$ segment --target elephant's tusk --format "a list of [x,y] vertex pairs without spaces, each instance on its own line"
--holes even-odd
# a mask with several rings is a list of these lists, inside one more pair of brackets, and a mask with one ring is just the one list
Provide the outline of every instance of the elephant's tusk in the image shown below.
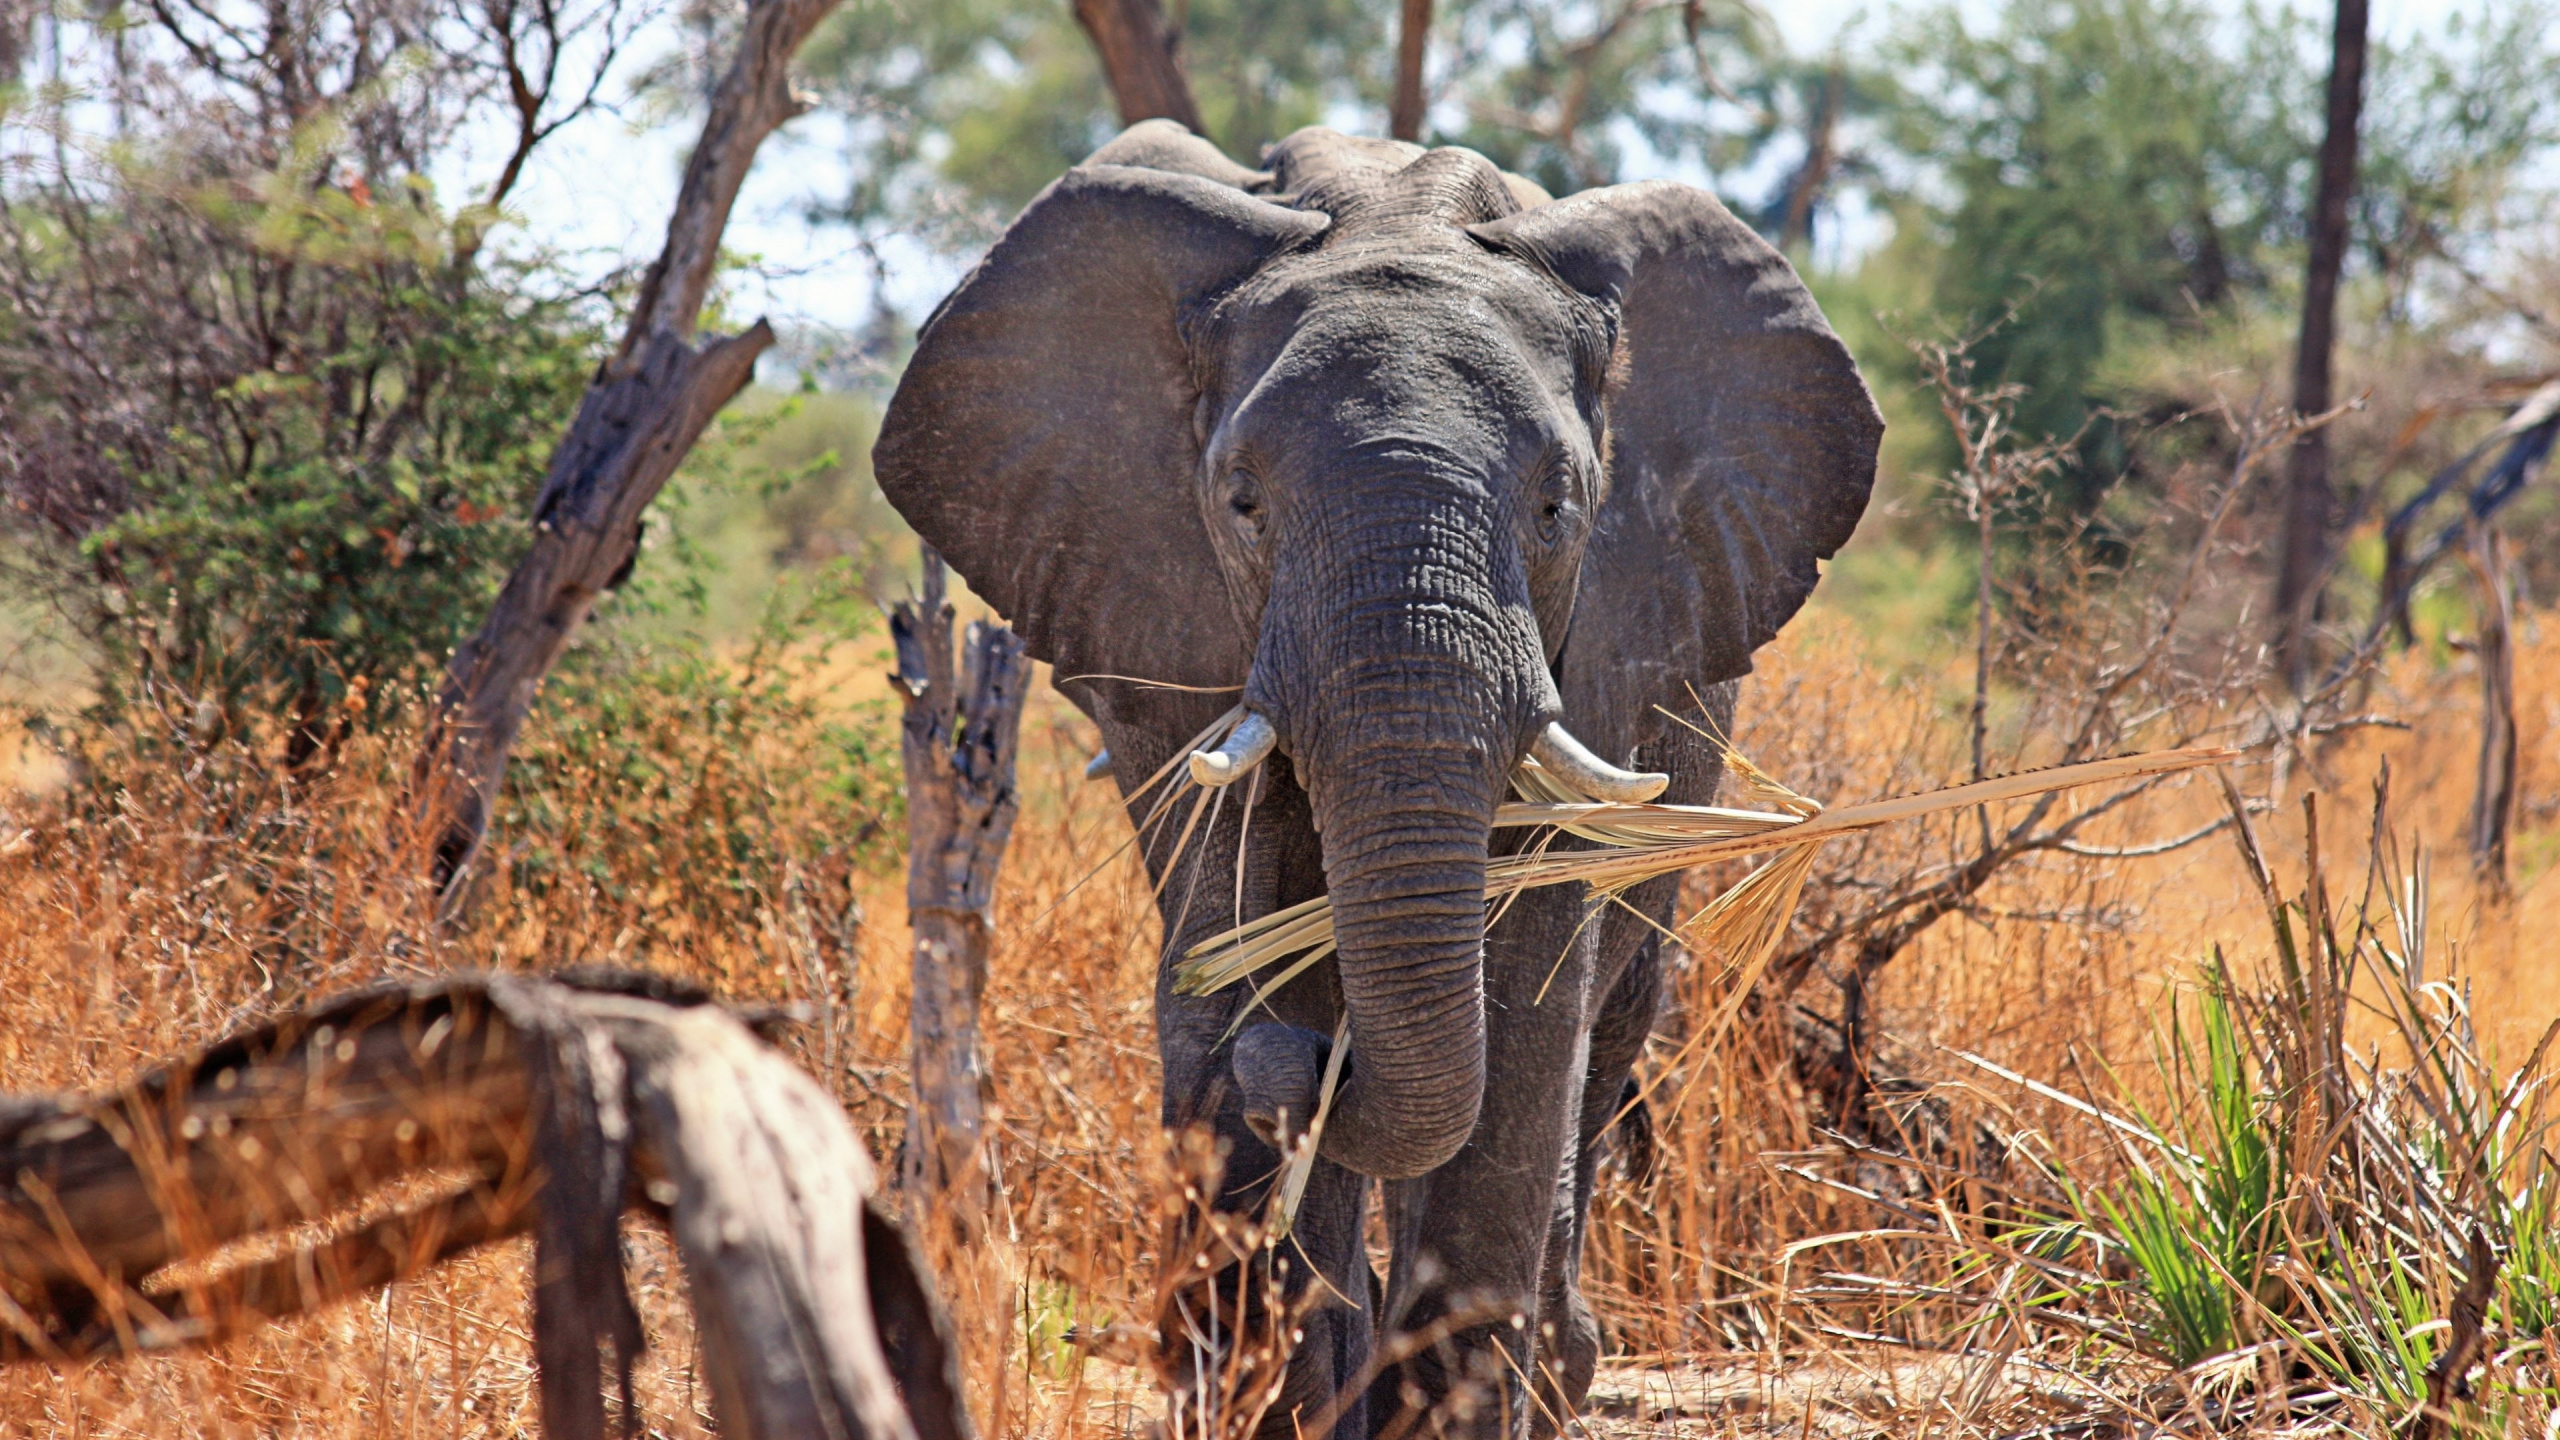
[[1602,802],[1631,804],[1647,802],[1662,794],[1670,779],[1664,773],[1627,771],[1602,760],[1567,730],[1560,721],[1550,722],[1532,743],[1531,752],[1540,765],[1574,789]]
[[1109,777],[1113,772],[1113,761],[1111,753],[1108,748],[1103,748],[1096,753],[1083,771],[1084,779],[1089,782],[1096,781]]
[[1224,741],[1213,749],[1193,751],[1189,758],[1190,774],[1201,785],[1215,787],[1231,784],[1264,760],[1276,746],[1277,736],[1274,727],[1260,715],[1248,711]]

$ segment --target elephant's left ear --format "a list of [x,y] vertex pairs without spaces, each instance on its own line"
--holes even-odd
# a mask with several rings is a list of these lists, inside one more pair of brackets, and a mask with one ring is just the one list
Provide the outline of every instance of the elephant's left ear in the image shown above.
[[1852,359],[1787,260],[1703,190],[1660,181],[1602,188],[1470,228],[1480,241],[1543,266],[1565,285],[1616,309],[1620,357],[1607,400],[1611,487],[1588,548],[1565,656],[1564,701],[1573,723],[1606,731],[1621,716],[1640,734],[1656,729],[1650,706],[1687,709],[1686,691],[1749,672],[1752,657],[1806,601],[1826,560],[1848,539],[1866,508],[1884,422]]
[[1183,323],[1271,259],[1327,229],[1327,215],[1278,205],[1203,175],[1108,163],[1115,154],[1211,170],[1216,152],[1164,122],[1150,122],[1105,148],[1102,161],[1073,168],[1033,201],[927,322],[883,420],[872,463],[882,494],[1021,633],[1033,657],[1051,662],[1080,703],[1128,716],[1146,710],[1176,736],[1200,729],[1232,696],[1074,680],[1074,676],[1129,675],[1182,687],[1241,687],[1252,659],[1251,637],[1235,620],[1199,505],[1198,382]]

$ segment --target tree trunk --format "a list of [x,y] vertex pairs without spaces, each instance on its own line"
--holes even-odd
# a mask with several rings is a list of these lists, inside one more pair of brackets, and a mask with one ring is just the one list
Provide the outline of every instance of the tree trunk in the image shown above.
[[1198,134],[1205,130],[1189,83],[1180,63],[1179,40],[1157,0],[1074,0],[1074,14],[1094,44],[1124,125],[1154,118],[1171,118]]
[[1433,17],[1433,0],[1403,0],[1395,85],[1390,118],[1391,135],[1400,141],[1419,142],[1427,105],[1424,89],[1424,65],[1427,40]]
[[[2348,239],[2348,205],[2356,183],[2359,126],[2367,45],[2367,0],[2337,0],[2324,141],[2321,147],[2296,367],[2294,407],[2305,416],[2325,412],[2333,406],[2332,375],[2338,285]],[[2291,456],[2282,553],[2275,598],[2280,657],[2289,685],[2299,693],[2307,679],[2311,662],[2309,634],[2328,557],[2335,504],[2326,427],[2299,436]]]
[[1836,129],[1845,101],[1845,71],[1836,62],[1825,74],[1814,113],[1807,119],[1807,154],[1790,184],[1779,228],[1779,248],[1784,252],[1811,245],[1815,207],[1827,186],[1837,162]]
[[2493,525],[2474,520],[2464,556],[2479,592],[2476,652],[2482,683],[2481,740],[2470,829],[2473,862],[2494,895],[2503,895],[2507,889],[2509,837],[2517,802],[2516,781],[2518,754],[2508,556],[2503,536]]
[[1014,777],[1019,725],[1033,670],[1021,640],[1005,627],[973,622],[955,675],[943,561],[929,548],[924,552],[923,597],[894,607],[891,622],[905,707],[903,742],[910,847],[908,901],[913,936],[910,1032],[915,1095],[901,1161],[901,1183],[921,1216],[948,1222],[964,1244],[980,1235],[986,1207],[983,1089],[987,1082],[977,1023],[990,950],[995,883],[1019,803]]
[[661,254],[648,273],[619,350],[593,381],[554,457],[533,511],[535,537],[478,632],[456,649],[432,710],[403,808],[423,841],[448,912],[463,893],[513,743],[542,682],[602,593],[621,584],[636,561],[642,514],[716,413],[751,380],[756,359],[775,339],[764,321],[735,336],[692,340],[729,213],[762,139],[805,107],[790,93],[790,57],[839,0],[752,0],[737,55],[716,91],[700,138],[691,156]]
[[0,86],[14,85],[19,79],[29,50],[37,7],[26,0],[0,0]]

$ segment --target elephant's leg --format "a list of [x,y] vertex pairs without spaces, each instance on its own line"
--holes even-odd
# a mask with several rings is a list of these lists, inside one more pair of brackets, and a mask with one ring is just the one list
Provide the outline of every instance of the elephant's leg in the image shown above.
[[[1541,1339],[1552,1359],[1539,1375],[1553,1387],[1538,1415],[1543,1437],[1547,1415],[1569,1416],[1579,1411],[1596,1369],[1603,1336],[1579,1285],[1598,1164],[1607,1151],[1609,1131],[1628,1109],[1630,1076],[1659,1015],[1665,962],[1663,930],[1671,920],[1677,897],[1678,878],[1668,877],[1633,888],[1601,917],[1597,986],[1604,992],[1592,1022],[1589,1067],[1582,1091],[1573,1174],[1558,1193],[1541,1290]],[[1675,776],[1665,798],[1674,803],[1713,805],[1721,789],[1722,765],[1718,747],[1682,727],[1663,741],[1640,750],[1637,764]],[[1711,730],[1730,734],[1737,686],[1714,686],[1705,697]]]
[[1384,1436],[1413,1428],[1485,1436],[1524,1436],[1543,1397],[1534,1378],[1543,1364],[1541,1288],[1557,1194],[1570,1183],[1583,1078],[1588,1070],[1586,1023],[1598,926],[1585,924],[1578,894],[1553,889],[1524,896],[1488,937],[1484,973],[1489,1084],[1481,1118],[1467,1145],[1446,1165],[1426,1176],[1387,1187],[1392,1257],[1381,1344],[1448,1331],[1382,1376],[1370,1395],[1371,1433]]
[[[1250,989],[1236,986],[1210,997],[1178,995],[1172,987],[1173,961],[1199,940],[1322,890],[1322,870],[1303,796],[1283,762],[1266,766],[1258,791],[1238,784],[1194,830],[1180,857],[1172,854],[1187,817],[1174,814],[1150,830],[1145,853],[1168,937],[1156,995],[1158,1041],[1163,1070],[1163,1121],[1169,1130],[1207,1128],[1226,1158],[1215,1210],[1254,1219],[1264,1216],[1282,1157],[1248,1111],[1252,1091],[1277,1089],[1289,1077],[1292,1036],[1323,1044],[1339,1017],[1339,985],[1330,966],[1320,966],[1282,990],[1243,1028],[1233,1025]],[[1372,1281],[1361,1238],[1369,1180],[1319,1159],[1288,1241],[1245,1278],[1243,1326],[1250,1331],[1290,1323],[1265,1308],[1262,1265],[1276,1266],[1284,1308],[1306,1307],[1278,1399],[1269,1408],[1258,1432],[1269,1440],[1316,1440],[1311,1428],[1362,1370],[1369,1354]],[[1105,729],[1125,785],[1139,783],[1172,753],[1162,741],[1141,731]],[[1344,1436],[1361,1435],[1366,1415],[1355,1402],[1335,1427]],[[1239,1316],[1199,1317],[1204,1330],[1228,1341]],[[1218,1287],[1225,1306],[1234,1306],[1238,1290],[1231,1277]],[[1313,1107],[1300,1103],[1296,1123]]]
[[1267,1414],[1258,1433],[1267,1440],[1295,1437],[1318,1440],[1317,1426],[1329,1411],[1336,1416],[1330,1433],[1348,1440],[1360,1440],[1369,1430],[1364,1396],[1343,1391],[1361,1380],[1371,1354],[1375,1281],[1363,1244],[1363,1225],[1371,1181],[1331,1163],[1318,1159],[1292,1231],[1280,1248],[1285,1293],[1307,1306],[1280,1398]]
[[[1572,1175],[1557,1192],[1541,1290],[1540,1341],[1548,1360],[1538,1378],[1549,1387],[1532,1433],[1540,1438],[1555,1432],[1549,1416],[1566,1417],[1578,1412],[1595,1372],[1602,1340],[1598,1324],[1578,1286],[1597,1166],[1608,1150],[1607,1131],[1624,1109],[1628,1078],[1654,1022],[1660,996],[1660,937],[1648,933],[1624,965],[1600,1006],[1591,1033],[1589,1065],[1581,1092]],[[1618,937],[1603,933],[1604,958],[1610,940]]]

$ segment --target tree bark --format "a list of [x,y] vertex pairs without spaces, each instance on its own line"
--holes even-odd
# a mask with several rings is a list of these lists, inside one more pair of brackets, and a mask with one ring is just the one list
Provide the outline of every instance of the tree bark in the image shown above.
[[1074,14],[1094,45],[1124,125],[1155,118],[1173,119],[1198,134],[1205,131],[1194,96],[1180,62],[1179,40],[1157,0],[1074,0]]
[[688,1280],[717,1430],[724,1436],[834,1435],[854,1440],[970,1440],[947,1326],[902,1237],[870,1210],[877,1175],[836,1101],[729,1012],[682,984],[628,973],[542,979],[464,975],[357,991],[234,1037],[110,1093],[67,1099],[0,1098],[0,1360],[65,1362],[210,1343],[395,1282],[493,1240],[534,1233],[534,1343],[545,1437],[603,1440],[602,1349],[628,1368],[642,1339],[622,1278],[619,1216],[637,1207],[669,1225]]
[[[2348,205],[2356,184],[2359,128],[2367,47],[2368,0],[2336,0],[2333,55],[2327,91],[2326,133],[2321,147],[2296,365],[2294,407],[2302,415],[2321,414],[2333,406],[2332,365],[2339,280],[2348,240]],[[2289,685],[2299,694],[2307,679],[2311,662],[2309,633],[2328,556],[2336,508],[2326,427],[2300,435],[2291,453],[2282,550],[2275,599],[2280,659]]]
[[982,1234],[988,1191],[983,1131],[986,1073],[979,1035],[979,1009],[986,979],[996,878],[1019,806],[1015,775],[1020,720],[1033,671],[1022,641],[1005,627],[973,621],[955,674],[944,564],[929,547],[924,554],[922,597],[895,607],[890,618],[905,709],[903,739],[910,844],[908,901],[912,930],[911,1068],[915,1094],[901,1160],[901,1184],[923,1215],[946,1221],[963,1244]]
[[1427,105],[1424,89],[1424,65],[1428,34],[1433,20],[1433,0],[1403,0],[1395,85],[1390,118],[1390,131],[1394,139],[1419,142]]
[[714,94],[700,139],[691,155],[661,254],[646,276],[620,348],[596,376],[554,457],[532,513],[536,538],[505,584],[482,628],[455,651],[432,709],[404,808],[428,849],[432,872],[450,911],[468,879],[515,738],[543,681],[601,595],[623,582],[636,559],[643,513],[710,421],[752,379],[755,360],[775,339],[763,320],[739,335],[692,340],[727,219],[762,139],[805,107],[789,90],[790,57],[839,0],[752,0],[737,55]]
[[2516,781],[2518,750],[2508,553],[2503,536],[2493,525],[2474,519],[2464,556],[2478,590],[2476,656],[2481,674],[2481,740],[2470,829],[2473,862],[2494,896],[2506,894],[2509,841],[2517,802]]

